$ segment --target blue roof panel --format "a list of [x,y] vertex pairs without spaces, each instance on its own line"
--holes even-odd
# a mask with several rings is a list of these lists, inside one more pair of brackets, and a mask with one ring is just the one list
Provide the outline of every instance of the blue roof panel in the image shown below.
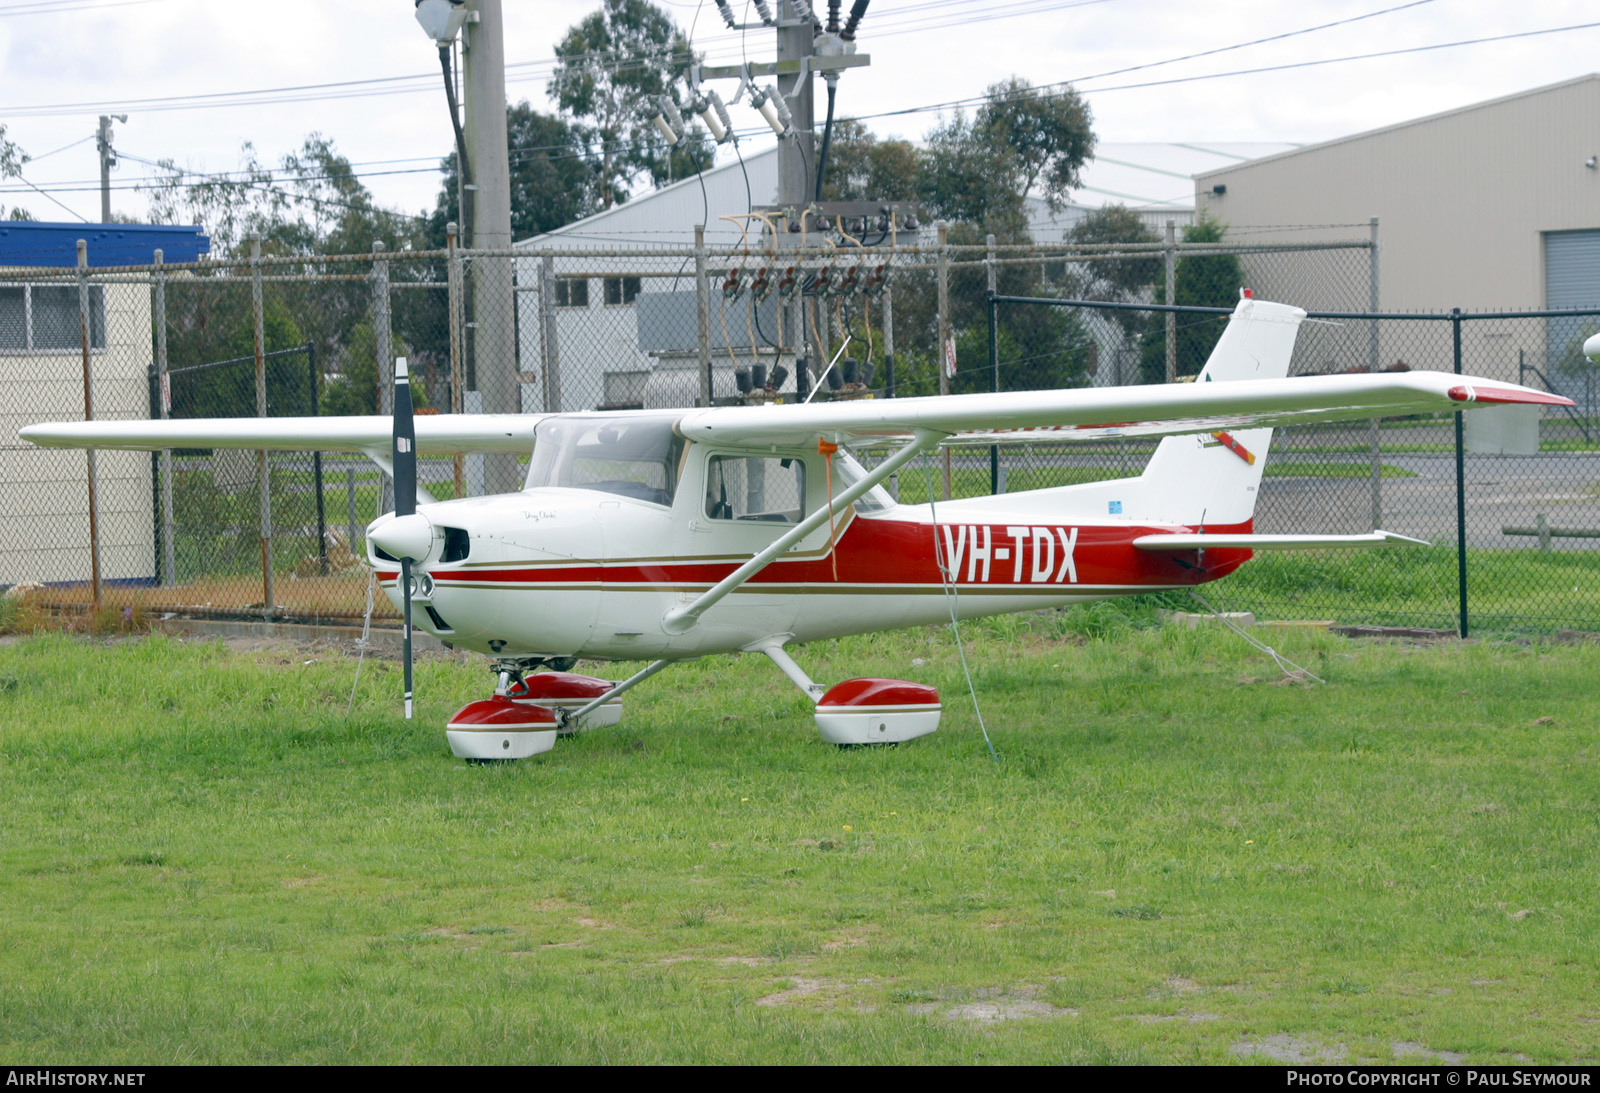
[[155,249],[162,249],[165,263],[192,262],[209,251],[210,240],[199,225],[184,226],[21,221],[0,221],[0,266],[76,267],[76,244],[79,239],[87,240],[89,266],[99,267],[152,264]]

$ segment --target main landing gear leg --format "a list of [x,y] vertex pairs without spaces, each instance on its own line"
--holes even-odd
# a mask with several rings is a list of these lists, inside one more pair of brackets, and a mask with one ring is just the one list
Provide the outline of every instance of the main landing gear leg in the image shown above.
[[824,741],[841,746],[895,744],[936,731],[942,710],[936,688],[901,680],[870,678],[848,679],[829,689],[815,683],[785,651],[780,640],[770,640],[749,648],[767,655],[815,704],[815,721]]

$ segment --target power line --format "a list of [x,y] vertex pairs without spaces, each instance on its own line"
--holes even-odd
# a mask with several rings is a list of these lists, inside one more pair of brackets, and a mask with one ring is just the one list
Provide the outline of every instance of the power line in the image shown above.
[[0,18],[19,16],[56,14],[104,8],[115,8],[161,2],[166,0],[31,0],[27,2],[6,6],[0,6]]
[[183,177],[192,176],[223,182],[280,196],[292,202],[302,202],[313,205],[334,207],[358,212],[391,215],[423,223],[429,218],[374,205],[370,200],[364,204],[360,204],[312,196],[288,191],[271,184],[247,179],[229,179],[225,177],[176,167],[171,164],[151,160],[119,150],[119,157],[171,172],[177,176],[172,182],[180,182]]
[[[1047,95],[1074,92],[1087,95],[1114,91],[1136,89],[1288,70],[1410,54],[1595,28],[1600,27],[1600,23],[1580,24],[1391,50],[1298,62],[1105,87],[1075,89],[1076,81],[1064,81],[1032,88],[992,100],[986,95],[869,114],[856,115],[846,120],[860,121],[938,111],[995,101],[1006,101],[1038,95],[1042,90]],[[1050,92],[1048,88],[1066,88],[1067,92]]]
[[[434,91],[438,75],[433,72],[248,90],[139,98],[0,107],[0,115],[11,117],[41,117],[94,112],[143,112],[275,104]],[[1044,11],[1109,2],[1113,0],[1025,0],[998,8],[973,0],[942,0],[955,11],[941,21],[919,22],[925,10],[942,6],[938,0],[906,16],[877,21],[875,35],[882,37],[1039,13]],[[553,57],[506,64],[508,84],[545,79],[562,62],[621,56],[617,50],[573,54],[568,58]],[[739,35],[729,33],[706,38],[707,51],[729,59],[741,53]],[[648,62],[630,57],[628,61],[607,67],[616,72]],[[965,9],[984,13],[977,17],[958,14]],[[667,48],[658,53],[668,56],[679,51]],[[118,0],[127,3],[157,0]]]

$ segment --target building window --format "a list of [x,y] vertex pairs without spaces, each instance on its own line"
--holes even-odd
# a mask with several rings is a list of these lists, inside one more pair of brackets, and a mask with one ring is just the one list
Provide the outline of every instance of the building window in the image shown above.
[[641,277],[613,277],[604,279],[605,304],[609,306],[621,306],[633,304],[640,291],[641,285]]
[[588,306],[588,279],[584,278],[560,277],[555,280],[555,306],[561,308],[582,308]]
[[[82,344],[78,286],[74,285],[0,285],[0,351],[33,352],[80,349]],[[105,286],[91,285],[89,289],[90,344],[92,349],[103,350],[106,343]]]

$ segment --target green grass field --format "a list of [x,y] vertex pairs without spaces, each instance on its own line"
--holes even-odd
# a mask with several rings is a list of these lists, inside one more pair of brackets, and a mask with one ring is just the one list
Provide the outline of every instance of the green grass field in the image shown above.
[[1272,664],[1226,633],[1147,629],[1148,607],[1105,607],[965,626],[977,691],[1001,761],[987,758],[947,629],[820,643],[797,654],[817,679],[884,673],[938,684],[947,708],[939,734],[892,750],[837,750],[820,742],[800,695],[761,657],[719,658],[678,666],[629,696],[625,720],[519,765],[472,767],[448,757],[441,723],[489,684],[481,662],[430,661],[419,668],[420,719],[400,720],[398,666],[368,659],[353,717],[345,717],[355,661],[316,646],[252,652],[158,638],[101,643],[44,635],[0,646],[0,1056],[17,1063],[303,1062],[1244,1062],[1280,1059],[1556,1063],[1598,1058],[1596,699],[1600,646],[1386,645],[1301,633],[1268,637],[1327,685],[1285,684]]

